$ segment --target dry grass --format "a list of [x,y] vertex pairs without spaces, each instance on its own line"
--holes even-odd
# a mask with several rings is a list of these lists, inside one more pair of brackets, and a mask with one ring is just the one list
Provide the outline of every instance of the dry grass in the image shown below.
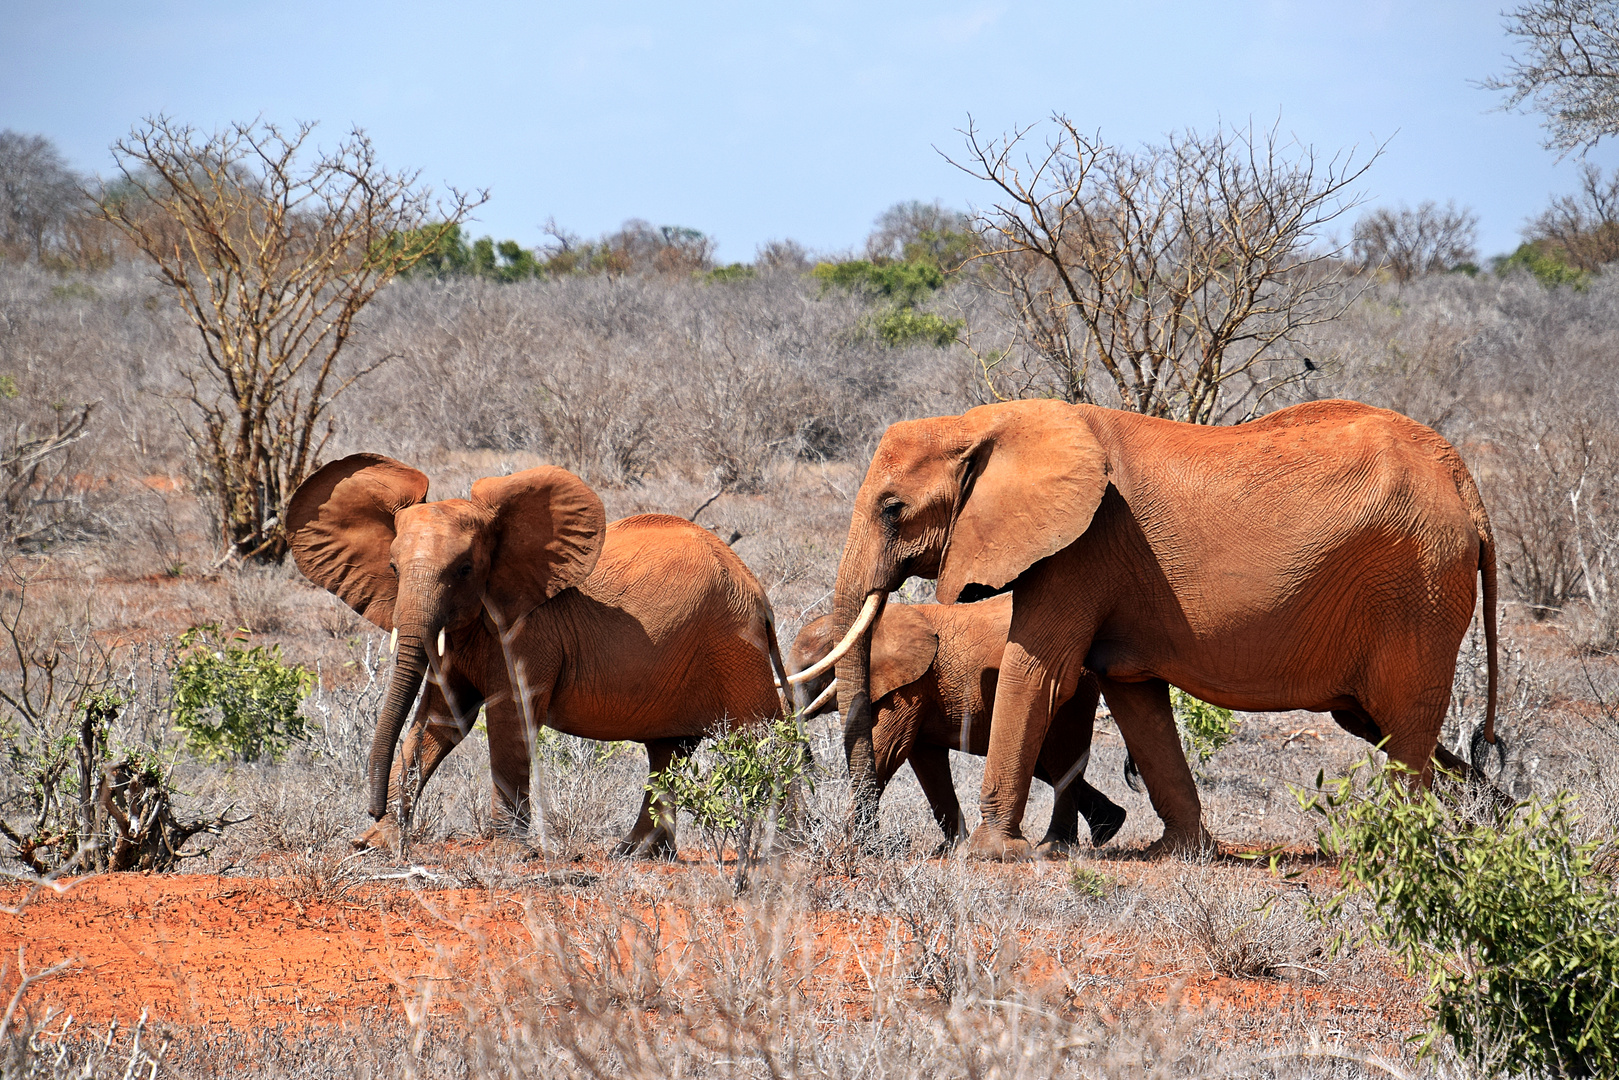
[[[1320,714],[1250,715],[1199,777],[1208,827],[1225,850],[1287,847],[1305,890],[1236,858],[1145,864],[1131,854],[1159,832],[1148,801],[1122,783],[1123,741],[1103,720],[1088,778],[1131,814],[1114,845],[1065,863],[1007,870],[925,859],[939,835],[913,777],[902,771],[883,799],[884,859],[844,843],[841,734],[828,722],[813,727],[812,843],[736,900],[721,870],[696,861],[673,872],[604,858],[640,805],[646,760],[637,747],[604,758],[580,740],[547,741],[535,758],[542,813],[526,843],[489,843],[487,750],[476,734],[448,760],[417,809],[419,873],[350,855],[347,839],[367,825],[359,784],[384,677],[383,635],[285,568],[223,566],[170,405],[187,336],[152,283],[125,267],[59,292],[63,279],[6,263],[0,271],[0,371],[17,379],[18,397],[0,402],[6,432],[40,431],[58,402],[100,401],[90,436],[73,446],[19,531],[46,532],[15,557],[35,575],[30,602],[40,624],[89,624],[116,653],[127,698],[118,738],[175,755],[165,704],[165,641],[196,622],[239,624],[321,674],[306,708],[316,733],[281,762],[228,768],[175,759],[186,806],[248,813],[194,867],[250,879],[306,906],[351,903],[360,893],[429,926],[436,891],[450,884],[500,897],[523,944],[514,950],[466,928],[457,954],[486,957],[397,1007],[337,1029],[186,1030],[157,1035],[71,1028],[69,1060],[110,1075],[171,1037],[161,1075],[219,1075],[246,1061],[264,1075],[875,1076],[1356,1076],[1417,1069],[1401,1040],[1421,1022],[1415,989],[1373,948],[1330,957],[1304,905],[1331,877],[1311,862],[1316,831],[1288,789],[1341,771],[1368,750]],[[698,519],[733,544],[770,592],[783,641],[824,611],[868,447],[892,419],[957,411],[977,400],[971,365],[955,350],[884,350],[859,334],[860,303],[782,273],[735,285],[606,278],[522,285],[398,283],[369,310],[359,348],[400,357],[339,402],[340,431],[326,455],[381,450],[425,469],[438,496],[465,494],[474,478],[555,460],[598,484],[612,517],[653,510],[688,516],[719,490]],[[1566,440],[1576,421],[1618,413],[1619,285],[1599,277],[1586,293],[1448,276],[1369,297],[1329,330],[1320,355],[1340,358],[1314,388],[1408,410],[1458,443],[1475,467],[1503,536],[1506,666],[1501,727],[1515,748],[1504,782],[1517,794],[1578,789],[1592,836],[1619,829],[1619,665],[1599,650],[1607,616],[1579,587],[1564,493],[1523,453],[1530,419]],[[1477,644],[1465,645],[1446,742],[1461,746],[1480,717]],[[954,754],[952,767],[967,819],[975,820],[983,760]],[[1585,491],[1596,529],[1619,533],[1614,497],[1594,481]],[[1036,783],[1026,827],[1037,832],[1049,811],[1049,791]],[[36,1075],[50,1075],[57,1037],[37,1032]],[[16,777],[0,766],[0,813],[17,805]]]

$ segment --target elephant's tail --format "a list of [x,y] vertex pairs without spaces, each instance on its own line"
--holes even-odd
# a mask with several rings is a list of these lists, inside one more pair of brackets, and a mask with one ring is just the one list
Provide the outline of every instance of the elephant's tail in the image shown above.
[[1457,478],[1459,492],[1475,525],[1479,541],[1479,570],[1482,580],[1482,608],[1480,616],[1484,632],[1487,656],[1487,694],[1485,722],[1473,737],[1470,748],[1471,764],[1475,770],[1482,770],[1487,755],[1486,744],[1494,747],[1500,764],[1505,764],[1506,748],[1495,732],[1498,692],[1498,596],[1496,546],[1489,518],[1476,485],[1469,473],[1462,467]]
[[1482,769],[1487,753],[1484,748],[1485,743],[1494,746],[1499,762],[1505,764],[1506,748],[1495,732],[1498,691],[1498,654],[1497,573],[1495,544],[1486,518],[1480,533],[1480,571],[1482,579],[1482,604],[1481,619],[1483,624],[1487,654],[1487,696],[1485,722],[1474,737],[1470,749],[1471,764],[1475,770]]
[[769,659],[777,681],[781,689],[785,717],[789,717],[799,709],[795,689],[790,682],[780,651],[774,621],[773,614],[767,610],[764,619],[766,639]]

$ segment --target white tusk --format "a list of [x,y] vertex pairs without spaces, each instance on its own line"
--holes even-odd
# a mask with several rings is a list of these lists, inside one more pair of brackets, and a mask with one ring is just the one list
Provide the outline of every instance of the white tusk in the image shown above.
[[437,640],[437,644],[438,656],[442,658],[445,652],[446,634],[445,630],[441,628]]
[[390,639],[389,650],[390,654],[397,652],[398,634],[398,630],[396,626],[391,632]]
[[878,608],[886,594],[881,592],[873,592],[868,596],[857,620],[839,644],[824,658],[805,670],[788,677],[789,685],[799,685],[817,677],[834,666],[866,631],[876,616]]
[[835,678],[804,711],[804,715],[811,715],[830,699],[835,698],[839,686]]

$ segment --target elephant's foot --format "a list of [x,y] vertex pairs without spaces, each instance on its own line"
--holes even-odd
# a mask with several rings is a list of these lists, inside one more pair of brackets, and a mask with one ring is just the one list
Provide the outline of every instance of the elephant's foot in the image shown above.
[[373,850],[381,850],[396,854],[400,849],[400,832],[396,817],[390,813],[375,822],[364,832],[350,841],[352,846],[356,851]]
[[966,854],[969,859],[981,861],[993,861],[1012,862],[1029,860],[1033,855],[1030,843],[1020,835],[1009,835],[985,823],[974,830],[967,843]]
[[674,838],[668,831],[660,829],[638,838],[633,833],[619,842],[613,850],[613,857],[622,859],[635,858],[673,860],[677,857],[677,849]]
[[1036,858],[1052,861],[1069,859],[1077,853],[1077,838],[1047,834],[1034,848]]
[[1211,835],[1199,823],[1195,829],[1167,827],[1163,836],[1145,849],[1142,854],[1148,858],[1157,858],[1165,856],[1194,857],[1215,850],[1215,843]]
[[1127,819],[1128,813],[1123,807],[1110,803],[1107,807],[1097,811],[1088,819],[1093,847],[1102,848],[1117,835]]

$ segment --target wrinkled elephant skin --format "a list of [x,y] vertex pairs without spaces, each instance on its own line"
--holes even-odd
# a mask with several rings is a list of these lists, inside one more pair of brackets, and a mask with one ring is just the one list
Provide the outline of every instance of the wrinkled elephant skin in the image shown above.
[[[962,415],[896,423],[885,432],[859,490],[833,596],[833,630],[847,627],[868,595],[884,596],[910,576],[935,577],[944,604],[1011,591],[1014,606],[992,716],[981,802],[984,818],[969,840],[969,854],[985,859],[1027,857],[1021,826],[1032,774],[1058,710],[1094,672],[1166,830],[1154,851],[1191,848],[1205,842],[1197,790],[1176,735],[1168,687],[1234,710],[1329,710],[1340,724],[1429,778],[1455,667],[1482,576],[1491,688],[1482,739],[1495,743],[1496,574],[1493,536],[1477,488],[1457,452],[1435,432],[1396,413],[1346,401],[1310,402],[1231,427],[1193,426],[1116,410],[1050,401],[1020,401],[981,406]],[[870,634],[836,666],[854,800],[852,827],[867,827],[875,808]]]

